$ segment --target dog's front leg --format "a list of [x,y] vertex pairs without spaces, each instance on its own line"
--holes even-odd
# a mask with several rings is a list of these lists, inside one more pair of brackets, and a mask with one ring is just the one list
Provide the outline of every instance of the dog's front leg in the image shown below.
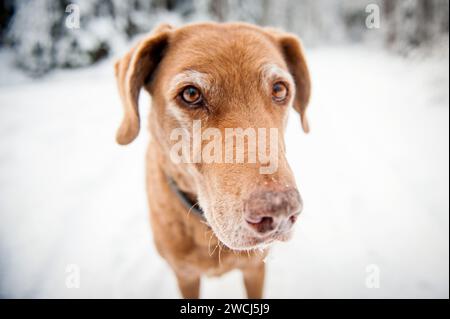
[[184,299],[197,299],[199,298],[200,290],[200,277],[188,276],[184,275],[186,274],[181,274],[177,273],[176,275],[178,283],[178,284],[181,294]]
[[242,269],[244,282],[247,293],[248,299],[261,299],[263,296],[263,291],[265,275],[265,265],[263,261],[254,266],[249,267]]

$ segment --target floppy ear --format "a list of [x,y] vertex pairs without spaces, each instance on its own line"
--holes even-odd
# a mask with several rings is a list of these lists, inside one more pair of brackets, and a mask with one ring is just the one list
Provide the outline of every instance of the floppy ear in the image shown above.
[[310,128],[306,114],[306,110],[309,103],[311,92],[311,84],[310,75],[306,61],[303,47],[299,38],[292,34],[285,33],[272,29],[267,30],[274,36],[279,44],[290,71],[293,76],[296,83],[296,95],[294,105],[295,110],[300,114],[302,126],[305,133],[309,133]]
[[140,119],[138,105],[139,94],[141,89],[151,77],[163,57],[164,51],[168,45],[171,27],[172,26],[164,24],[155,29],[150,36],[140,42],[115,64],[115,74],[122,103],[124,110],[124,117],[120,127],[117,132],[116,139],[119,144],[126,145],[132,142],[138,135],[140,128]]

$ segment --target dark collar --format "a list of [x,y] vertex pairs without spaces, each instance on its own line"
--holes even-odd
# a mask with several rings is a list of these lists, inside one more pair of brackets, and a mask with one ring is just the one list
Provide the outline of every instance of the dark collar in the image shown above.
[[172,178],[168,177],[168,182],[169,186],[172,191],[183,205],[189,213],[193,213],[199,217],[204,220],[205,219],[204,214],[204,213],[198,202],[194,202],[188,195],[187,193],[183,192]]

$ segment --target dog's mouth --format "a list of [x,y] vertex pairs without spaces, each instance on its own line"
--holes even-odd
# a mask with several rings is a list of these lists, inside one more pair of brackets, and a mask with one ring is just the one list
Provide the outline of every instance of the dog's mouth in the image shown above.
[[218,201],[216,205],[205,207],[205,216],[206,220],[218,239],[227,247],[233,250],[250,250],[269,247],[272,243],[279,241],[284,243],[292,237],[294,226],[302,209],[302,202],[297,190],[288,189],[287,191],[279,192],[267,192],[251,197],[252,201],[234,201],[230,200],[231,205],[225,201]]
[[263,237],[252,237],[246,239],[238,245],[231,245],[230,249],[241,251],[245,251],[262,249],[263,250],[268,248],[276,242],[285,242],[289,240],[292,236],[292,230],[287,233],[276,233]]
[[252,193],[248,200],[242,202],[231,197],[226,200],[214,200],[198,197],[194,198],[180,189],[173,179],[168,178],[169,185],[173,192],[187,209],[189,214],[194,214],[204,223],[209,226],[219,241],[227,247],[233,250],[249,250],[265,248],[277,241],[286,242],[292,237],[293,227],[302,209],[302,201],[296,188],[288,187],[281,191],[265,191]]
[[292,231],[288,231],[290,232],[274,232],[273,234],[264,236],[265,237],[255,237],[251,240],[249,241],[248,245],[244,245],[244,249],[250,249],[267,248],[272,244],[276,242],[285,242],[289,240],[292,236]]
[[219,239],[222,244],[232,250],[240,251],[263,250],[269,248],[274,242],[285,242],[291,240],[293,233],[293,229],[276,229],[269,233],[261,234],[256,233],[244,225],[238,225],[233,231],[225,232],[216,229],[213,225],[209,224],[217,238]]

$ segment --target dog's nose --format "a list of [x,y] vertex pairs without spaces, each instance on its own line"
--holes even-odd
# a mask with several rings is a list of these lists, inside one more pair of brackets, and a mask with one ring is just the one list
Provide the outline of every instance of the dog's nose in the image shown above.
[[302,201],[299,193],[295,188],[290,188],[283,191],[258,191],[251,194],[245,205],[244,213],[247,224],[255,231],[260,234],[267,234],[275,230],[286,231],[290,229],[295,222],[302,209]]

